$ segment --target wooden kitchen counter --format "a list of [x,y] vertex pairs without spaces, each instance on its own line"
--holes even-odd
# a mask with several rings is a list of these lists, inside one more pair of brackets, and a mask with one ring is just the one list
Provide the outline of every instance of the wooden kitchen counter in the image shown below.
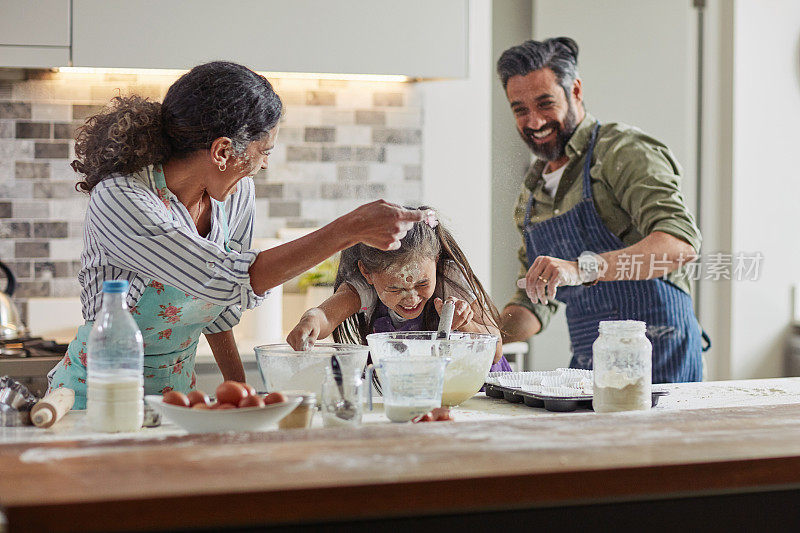
[[[470,400],[483,402],[486,411],[513,408],[517,416],[412,425],[371,424],[358,429],[320,429],[244,434],[162,435],[149,439],[95,440],[0,444],[0,505],[7,518],[9,531],[93,531],[239,527],[415,516],[443,516],[506,510],[500,517],[523,511],[602,502],[625,502],[775,491],[794,498],[800,488],[800,378],[674,385],[663,406],[648,412],[597,414],[587,411],[555,415],[542,411],[486,398]],[[675,403],[690,396],[693,400],[680,407]],[[710,407],[697,409],[705,398]]]

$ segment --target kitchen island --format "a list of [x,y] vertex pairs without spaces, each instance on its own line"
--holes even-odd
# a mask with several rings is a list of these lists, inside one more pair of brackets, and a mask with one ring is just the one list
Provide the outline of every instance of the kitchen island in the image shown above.
[[0,429],[0,502],[10,531],[81,531],[207,529],[249,530],[259,526],[373,531],[381,525],[417,531],[426,526],[467,529],[517,527],[622,528],[658,524],[658,530],[689,523],[701,527],[795,525],[800,519],[800,378],[660,385],[670,393],[649,412],[598,414],[584,410],[562,415],[478,395],[455,411],[456,422],[392,425],[378,414],[367,415],[364,426],[356,430],[335,428],[236,434],[189,435],[169,424],[130,435],[97,437],[81,429],[80,414],[73,413],[55,430]]

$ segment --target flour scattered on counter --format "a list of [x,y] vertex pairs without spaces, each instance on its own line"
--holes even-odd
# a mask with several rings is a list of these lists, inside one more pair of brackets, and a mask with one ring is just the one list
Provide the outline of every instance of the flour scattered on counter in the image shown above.
[[255,448],[249,445],[229,445],[210,447],[204,447],[193,452],[191,456],[187,459],[194,462],[204,462],[212,460],[229,458],[232,457],[240,459],[242,461],[248,461],[252,462],[254,459],[258,462],[270,461],[272,455],[269,449],[259,448]]
[[[70,448],[61,448],[41,447],[29,449],[22,453],[19,458],[21,462],[28,463],[41,463],[78,458],[92,457],[115,454],[140,452],[146,448],[147,444],[143,443],[132,445],[110,445],[106,444],[94,447]],[[178,447],[180,448],[192,446],[192,442],[176,442],[169,445],[172,447]],[[154,438],[153,442],[163,441],[165,438]]]
[[102,455],[116,454],[137,451],[141,451],[141,446],[107,446],[109,447],[85,448],[78,449],[70,448],[34,448],[27,450],[20,455],[20,461],[26,463],[43,463],[75,458],[92,457]]
[[417,455],[411,454],[398,455],[380,454],[361,455],[357,454],[328,453],[324,455],[318,455],[309,457],[304,461],[295,465],[286,467],[286,471],[298,471],[315,470],[321,468],[331,468],[344,471],[353,470],[363,470],[371,466],[377,466],[383,469],[390,469],[396,471],[404,471],[412,466],[420,463],[420,459]]

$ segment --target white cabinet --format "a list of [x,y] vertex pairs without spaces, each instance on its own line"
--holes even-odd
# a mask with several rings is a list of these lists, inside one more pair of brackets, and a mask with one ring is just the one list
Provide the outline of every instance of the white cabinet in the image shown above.
[[457,78],[467,76],[467,0],[249,0],[220,2],[213,0],[73,0],[73,61],[75,66],[96,67],[185,69],[202,62],[218,59],[237,61],[259,71],[325,73],[401,74],[414,77]]
[[232,0],[222,3],[211,0],[41,0],[25,2],[18,0],[0,0],[0,67],[53,67],[70,65],[92,67],[185,69],[200,63],[217,59],[233,60],[260,71],[352,74],[400,74],[422,78],[462,78],[468,75],[468,0],[261,0]]
[[70,41],[70,0],[38,0],[34,2],[14,0],[0,0],[0,67],[45,67],[64,66],[69,63]]

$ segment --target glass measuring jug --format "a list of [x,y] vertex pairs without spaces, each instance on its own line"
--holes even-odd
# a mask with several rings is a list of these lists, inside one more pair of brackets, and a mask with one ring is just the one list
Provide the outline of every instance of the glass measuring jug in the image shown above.
[[385,414],[393,422],[407,422],[436,408],[441,406],[445,367],[450,362],[449,358],[426,356],[408,356],[404,357],[385,357],[378,364],[368,366],[368,377],[370,385],[370,408],[372,408],[372,376],[376,371],[381,382]]
[[[322,384],[321,403],[321,414],[324,427],[348,426],[355,427],[361,425],[363,409],[361,372],[359,368],[343,368],[341,375],[341,388],[337,383],[330,365],[326,369],[326,377]],[[343,418],[341,414],[341,406],[344,401],[353,409],[350,414]]]

